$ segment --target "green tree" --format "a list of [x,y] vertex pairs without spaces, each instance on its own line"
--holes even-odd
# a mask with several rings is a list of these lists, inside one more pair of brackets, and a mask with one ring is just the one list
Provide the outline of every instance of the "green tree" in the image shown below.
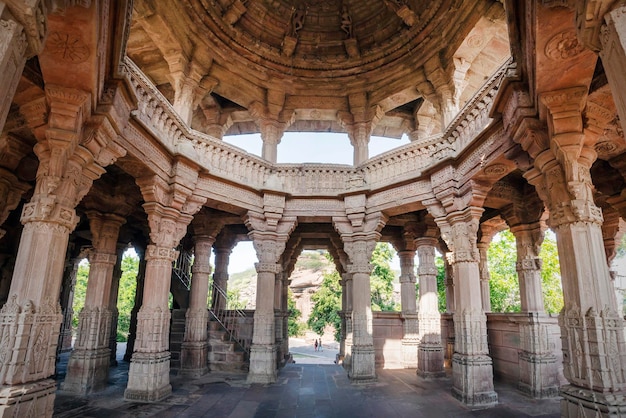
[[519,312],[521,309],[519,286],[516,269],[516,263],[517,259],[515,237],[508,229],[499,233],[492,241],[488,251],[488,265],[490,276],[490,291],[491,307],[494,312]]
[[289,288],[287,301],[288,307],[288,336],[297,336],[302,335],[305,329],[306,325],[299,321],[301,315],[301,311],[296,308],[296,303],[292,292]]
[[556,239],[555,235],[551,230],[547,230],[541,248],[539,256],[542,261],[541,275],[542,277],[542,288],[544,300],[544,306],[547,313],[559,313],[563,307],[563,296],[560,269]]
[[121,265],[122,273],[120,280],[117,305],[118,313],[117,341],[127,341],[129,331],[131,311],[134,307],[136,288],[136,279],[138,272],[139,259],[136,255],[126,252],[123,256]]
[[336,341],[340,341],[341,319],[339,312],[341,309],[341,287],[339,283],[340,279],[339,273],[336,270],[331,273],[324,274],[322,283],[318,291],[311,298],[314,304],[312,311],[307,323],[308,327],[321,336],[324,334],[324,330],[327,324],[332,325],[335,330],[334,337]]
[[389,243],[377,243],[375,248],[372,254],[371,261],[373,268],[370,278],[371,298],[372,310],[381,311],[393,311],[397,310],[396,302],[393,299],[393,283],[395,276],[391,268],[390,263],[394,256],[395,252]]
[[72,326],[75,330],[78,326],[78,315],[82,310],[84,306],[89,272],[89,262],[85,259],[80,262],[77,272],[76,281],[74,289],[74,294],[73,303],[72,310],[73,308]]
[[[488,251],[488,263],[490,275],[490,295],[493,312],[519,312],[521,308],[518,279],[516,269],[517,258],[515,236],[507,229],[499,233],[492,242]],[[563,299],[558,254],[555,236],[553,232],[548,230],[545,235],[539,256],[542,261],[541,275],[542,279],[542,288],[545,310],[549,313],[557,313],[563,308]]]

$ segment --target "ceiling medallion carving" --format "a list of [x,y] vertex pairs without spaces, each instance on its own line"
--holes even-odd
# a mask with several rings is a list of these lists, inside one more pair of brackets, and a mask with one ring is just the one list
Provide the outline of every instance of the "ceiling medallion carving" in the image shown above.
[[60,57],[62,60],[74,63],[80,63],[86,61],[90,54],[88,46],[84,43],[80,37],[76,35],[57,32],[54,32],[50,34],[46,47],[54,54]]
[[494,164],[485,168],[484,171],[485,174],[490,177],[498,177],[504,175],[507,171],[507,166],[503,164]]
[[549,58],[558,61],[569,59],[581,53],[584,48],[577,38],[574,30],[567,30],[562,32],[561,32],[550,39],[546,45],[545,50],[545,55]]

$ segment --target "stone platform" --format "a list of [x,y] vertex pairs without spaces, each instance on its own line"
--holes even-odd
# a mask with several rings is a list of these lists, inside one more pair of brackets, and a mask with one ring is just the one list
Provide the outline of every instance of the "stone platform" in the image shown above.
[[[124,401],[123,395],[127,379],[128,362],[120,361],[118,366],[111,369],[109,387],[103,392],[86,396],[78,396],[59,390],[56,397],[54,417],[60,418],[81,417],[105,417],[114,416],[118,418],[143,417],[229,417],[234,418],[257,417],[461,417],[503,417],[512,418],[531,417],[556,418],[560,416],[559,399],[535,400],[525,397],[511,385],[496,382],[495,387],[500,402],[492,409],[472,411],[456,400],[451,393],[451,376],[428,380],[418,377],[413,369],[387,370],[377,369],[378,379],[377,383],[352,385],[342,367],[332,364],[290,364],[279,371],[277,383],[265,385],[246,385],[246,373],[213,373],[195,380],[171,376],[173,395],[161,402],[147,404]],[[60,384],[64,376],[60,372],[57,378]]]

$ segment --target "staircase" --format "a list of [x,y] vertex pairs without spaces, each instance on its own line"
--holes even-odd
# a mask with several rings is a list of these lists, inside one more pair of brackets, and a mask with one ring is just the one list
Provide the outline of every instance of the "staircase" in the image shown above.
[[[225,309],[228,300],[226,292],[218,286],[211,284],[210,291],[213,302],[213,308],[209,309],[209,321],[207,325],[209,348],[209,370],[214,371],[247,371],[249,366],[249,357],[251,341],[251,337],[242,336],[241,325],[247,321],[246,315],[243,311]],[[176,300],[185,306],[187,301],[191,282],[191,268],[193,261],[193,253],[188,250],[184,250],[182,246],[178,248],[179,254],[172,267],[172,278],[177,280],[172,281],[171,290]],[[170,331],[170,349],[171,355],[170,368],[177,371],[180,367],[180,352],[185,332],[185,317],[186,309],[173,309],[171,318]]]
[[212,283],[210,288],[210,292],[212,296],[213,307],[209,309],[210,315],[208,326],[209,344],[210,348],[209,355],[209,367],[211,371],[247,371],[249,364],[249,357],[251,341],[243,336],[241,332],[241,325],[247,317],[243,311],[236,309],[225,309],[228,300],[226,292],[218,286]]
[[231,340],[229,334],[213,316],[208,323],[209,347],[209,371],[243,371],[247,372],[249,367],[249,352],[243,350],[236,342]]

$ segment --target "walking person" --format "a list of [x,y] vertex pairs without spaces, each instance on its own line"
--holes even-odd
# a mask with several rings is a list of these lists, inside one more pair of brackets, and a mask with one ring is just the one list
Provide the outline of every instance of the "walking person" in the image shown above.
[[322,342],[321,338],[319,341],[318,351],[323,351]]
[[316,339],[314,343],[314,350],[317,351],[318,351],[318,340]]

